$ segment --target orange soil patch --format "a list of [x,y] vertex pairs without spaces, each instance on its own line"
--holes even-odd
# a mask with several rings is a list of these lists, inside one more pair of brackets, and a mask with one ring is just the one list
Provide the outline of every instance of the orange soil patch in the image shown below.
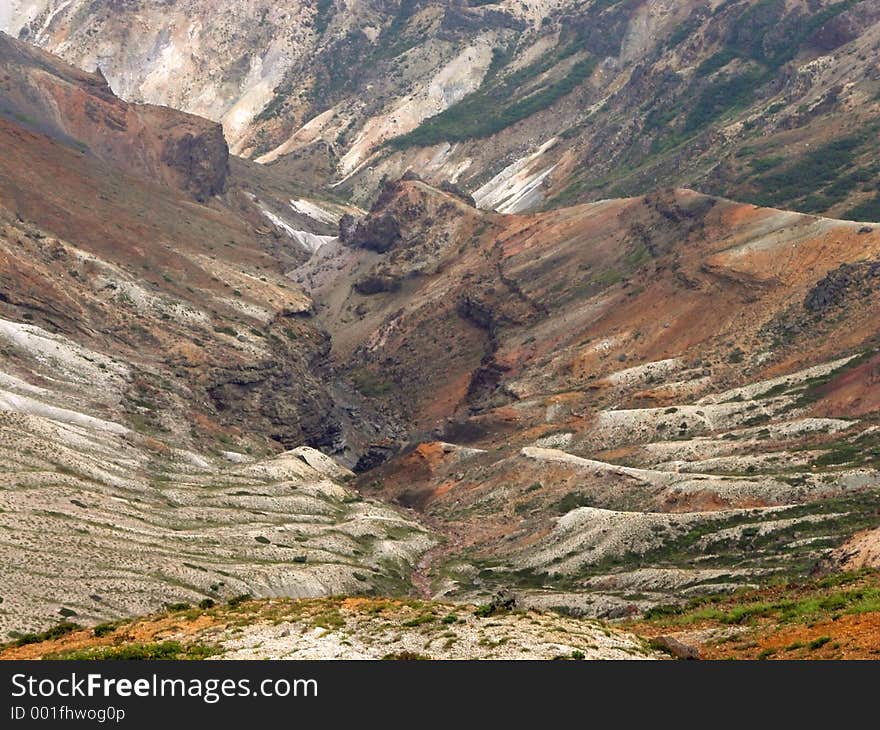
[[226,625],[224,618],[204,613],[193,619],[173,614],[149,619],[133,624],[126,624],[102,637],[95,637],[93,629],[77,630],[57,639],[18,647],[12,646],[0,651],[0,660],[34,660],[50,654],[132,642],[142,643],[166,640],[181,633],[192,634],[211,626]]
[[880,612],[842,616],[836,620],[827,620],[808,626],[798,626],[760,630],[755,634],[744,634],[742,642],[726,642],[722,644],[701,647],[701,655],[707,659],[725,659],[729,658],[750,659],[762,658],[787,659],[880,659]]
[[815,410],[831,416],[858,416],[877,412],[880,408],[880,354],[852,369],[845,372],[828,384],[823,390],[823,395]]

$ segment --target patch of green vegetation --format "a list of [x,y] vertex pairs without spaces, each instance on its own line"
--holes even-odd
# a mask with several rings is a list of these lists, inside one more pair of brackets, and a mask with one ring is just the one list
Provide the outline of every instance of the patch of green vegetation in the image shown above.
[[93,635],[97,638],[101,638],[114,632],[121,624],[121,622],[107,622],[105,623],[99,624],[93,627]]
[[481,618],[485,618],[490,617],[495,614],[497,609],[494,605],[490,604],[484,604],[479,606],[478,606],[474,612],[474,615]]
[[[731,625],[751,624],[758,619],[771,619],[783,623],[802,623],[818,620],[830,614],[860,614],[880,611],[880,587],[868,585],[858,588],[824,594],[812,594],[802,597],[784,597],[777,600],[751,600],[744,596],[742,604],[724,607],[705,605],[707,599],[702,599],[683,608],[679,614],[673,616],[672,622],[679,625],[710,621]],[[729,595],[715,600],[731,600]]]
[[314,27],[315,31],[318,35],[323,35],[327,29],[332,18],[335,5],[335,0],[316,0],[315,7]]
[[595,278],[595,283],[604,287],[610,287],[623,281],[624,277],[622,273],[613,269],[609,269],[604,271]]
[[93,647],[57,653],[45,657],[54,660],[77,661],[124,661],[128,660],[147,661],[170,660],[202,660],[220,653],[217,648],[202,644],[184,645],[177,641],[167,641],[163,642],[136,643],[107,647]]
[[242,594],[232,598],[227,601],[227,607],[233,608],[237,607],[244,603],[249,601],[253,598],[251,594]]
[[[726,46],[739,55],[757,61],[774,71],[795,58],[807,40],[820,28],[835,17],[857,4],[861,0],[847,0],[835,3],[809,15],[793,14],[785,18],[785,0],[761,0],[746,9],[732,25],[733,33]],[[768,37],[772,32],[772,40],[768,41]]]
[[382,660],[389,661],[428,661],[432,658],[415,652],[407,651],[402,651],[388,654],[382,657]]
[[312,624],[316,627],[323,628],[329,630],[335,630],[344,627],[346,622],[341,613],[336,609],[331,609],[316,616],[312,620]]
[[851,208],[843,214],[843,218],[848,220],[880,222],[880,192],[869,199]]
[[[834,16],[853,6],[856,0],[836,3],[818,12],[806,15],[786,13],[784,0],[762,0],[746,9],[730,23],[731,33],[724,41],[722,48],[698,67],[687,91],[680,98],[649,110],[645,123],[646,131],[662,131],[651,143],[651,156],[661,155],[679,147],[696,134],[721,118],[748,107],[757,99],[759,89],[775,78],[781,66],[794,59],[815,31]],[[802,202],[815,211],[824,210],[845,198],[842,189],[853,182],[848,181],[826,196],[819,196]],[[767,115],[775,113],[785,106],[778,103],[766,110]],[[684,122],[678,128],[673,123],[685,114]],[[733,70],[727,68],[736,60],[740,61],[739,67]],[[752,201],[762,205],[774,204]]]
[[359,392],[365,396],[370,397],[379,397],[387,394],[394,390],[394,385],[384,379],[379,375],[367,369],[360,369],[355,371],[351,375],[352,381]]
[[388,144],[396,149],[405,149],[416,146],[429,146],[446,141],[456,142],[489,137],[549,107],[573,91],[591,76],[596,66],[596,59],[589,58],[576,62],[564,77],[524,96],[517,97],[517,92],[531,80],[539,76],[575,52],[571,49],[557,57],[550,56],[513,73],[502,80],[498,80],[498,69],[494,63],[481,87],[457,104],[427,120],[411,132],[391,140]]
[[825,467],[836,466],[845,464],[855,466],[864,466],[880,464],[880,435],[873,431],[869,431],[860,435],[852,440],[833,442],[824,446],[825,452],[816,457],[813,462],[818,467]]
[[684,127],[685,133],[692,133],[702,129],[722,116],[738,108],[744,107],[754,100],[757,88],[766,78],[765,71],[753,68],[734,74],[722,76],[709,83],[700,93],[686,117]]
[[755,179],[754,184],[758,192],[750,202],[766,206],[780,206],[801,200],[801,208],[809,208],[808,212],[821,211],[844,199],[862,177],[862,173],[858,171],[846,177],[840,174],[853,165],[858,150],[867,140],[864,135],[859,134],[840,138],[806,154],[787,167],[773,170]]
[[694,34],[700,27],[702,20],[699,16],[692,14],[683,22],[677,26],[670,35],[666,42],[667,48],[675,48]]
[[563,515],[575,509],[593,506],[593,501],[589,496],[573,492],[566,495],[555,504],[553,508],[557,513]]
[[737,54],[732,50],[727,48],[708,58],[699,65],[695,73],[697,77],[706,77],[724,68],[737,58]]
[[72,622],[64,621],[44,631],[40,632],[29,632],[15,639],[12,645],[18,647],[54,640],[62,637],[70,633],[81,629],[82,627]]
[[876,355],[878,351],[874,349],[870,349],[863,352],[838,368],[832,370],[825,374],[814,377],[802,382],[798,388],[790,391],[798,395],[790,408],[794,409],[804,408],[813,404],[823,396],[825,390],[825,386],[833,380],[867,361]]
[[399,10],[388,27],[384,30],[380,39],[376,44],[376,60],[383,58],[394,58],[404,53],[417,44],[420,38],[417,34],[406,33],[407,27],[419,8],[419,0],[401,0]]
[[772,169],[777,168],[785,162],[787,158],[780,156],[769,156],[771,157],[755,158],[750,160],[749,165],[756,173],[764,173]]

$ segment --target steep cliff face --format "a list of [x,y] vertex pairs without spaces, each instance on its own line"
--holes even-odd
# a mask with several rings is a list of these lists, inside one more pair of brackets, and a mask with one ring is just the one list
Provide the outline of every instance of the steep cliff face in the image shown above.
[[201,202],[225,191],[229,160],[228,147],[219,124],[166,108],[126,103],[114,95],[102,74],[83,72],[38,49],[0,33],[0,57],[4,70],[1,79],[0,114],[26,128],[49,135],[63,142],[77,146],[98,158],[136,176],[176,187],[190,193]]
[[880,10],[870,0],[598,1],[503,0],[499,3],[366,0],[286,3],[183,0],[171,4],[154,0],[128,4],[74,0],[16,0],[2,10],[0,28],[58,53],[84,69],[102,68],[114,90],[127,100],[171,105],[221,122],[234,152],[321,183],[335,183],[361,205],[372,203],[385,178],[396,179],[412,168],[433,185],[452,180],[474,195],[481,207],[508,212],[647,192],[661,181],[756,203],[863,220],[880,219],[877,170],[868,143],[880,118],[880,76],[875,55],[880,36]]

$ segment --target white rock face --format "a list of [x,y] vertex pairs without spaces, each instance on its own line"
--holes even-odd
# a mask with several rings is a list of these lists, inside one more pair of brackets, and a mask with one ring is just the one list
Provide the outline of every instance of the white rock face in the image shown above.
[[297,230],[289,223],[282,218],[266,208],[261,208],[263,215],[275,226],[284,232],[308,253],[313,254],[317,252],[320,248],[328,243],[336,241],[338,237],[314,234],[306,231]]
[[231,0],[183,0],[172,5],[155,0],[144,3],[136,10],[113,8],[106,13],[102,3],[79,0],[4,0],[0,15],[0,29],[17,37],[26,27],[26,38],[89,70],[100,67],[116,93],[128,100],[166,105],[222,122],[233,149],[256,115],[273,99],[275,88],[304,49],[311,51],[310,27],[315,4],[298,1],[279,4],[262,0],[245,4]]
[[509,214],[522,212],[539,204],[543,198],[540,188],[545,179],[554,171],[556,165],[542,166],[541,158],[558,143],[555,138],[545,143],[534,152],[509,165],[491,180],[472,194],[479,208]]
[[467,48],[436,74],[426,86],[405,99],[397,106],[385,114],[370,120],[340,162],[340,171],[344,176],[354,171],[379,144],[391,138],[405,134],[416,128],[426,119],[440,113],[461,100],[480,86],[493,58],[492,47],[486,39],[479,39],[473,45]]

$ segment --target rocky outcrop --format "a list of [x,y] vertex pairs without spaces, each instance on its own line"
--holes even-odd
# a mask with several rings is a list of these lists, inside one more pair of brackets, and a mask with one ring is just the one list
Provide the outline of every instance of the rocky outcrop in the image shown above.
[[828,53],[856,40],[865,29],[880,19],[880,7],[871,2],[860,2],[842,14],[831,17],[829,21],[822,25],[809,39],[810,44],[823,52]]
[[401,279],[388,274],[377,273],[368,275],[357,281],[354,285],[354,289],[360,294],[367,296],[383,293],[391,292],[399,290],[401,286]]
[[823,318],[828,312],[844,305],[849,297],[864,296],[880,287],[880,261],[875,260],[842,265],[829,273],[810,290],[804,301],[804,309],[817,318]]
[[865,569],[880,569],[880,529],[859,532],[842,545],[832,551],[828,557],[823,563],[822,568],[838,571],[855,571]]
[[[203,202],[211,197],[222,194],[225,190],[229,163],[229,150],[220,125],[209,125],[202,131],[188,132],[167,139],[161,152],[161,161],[177,175],[180,186],[194,195],[196,199]],[[174,128],[177,124],[177,120],[171,120],[169,127]]]
[[[270,341],[274,344],[272,355],[263,361],[228,367],[214,367],[206,376],[205,389],[221,420],[234,428],[246,424],[257,433],[262,433],[289,450],[304,444],[331,452],[337,452],[343,444],[342,428],[336,415],[334,403],[320,374],[327,372],[326,358],[329,353],[329,341],[326,336],[303,323],[298,329],[295,345],[286,334],[286,342],[276,335]],[[281,335],[294,330],[278,328]]]
[[83,72],[42,51],[0,33],[0,56],[5,72],[0,81],[0,114],[28,129],[47,135],[140,178],[178,188],[202,202],[225,191],[229,164],[229,151],[221,126],[213,122],[163,107],[129,104],[114,95],[102,73]]
[[392,213],[376,216],[372,216],[360,222],[350,234],[347,230],[342,229],[343,236],[342,241],[347,245],[358,248],[362,248],[379,253],[387,253],[398,245],[402,240],[400,224],[397,218]]

